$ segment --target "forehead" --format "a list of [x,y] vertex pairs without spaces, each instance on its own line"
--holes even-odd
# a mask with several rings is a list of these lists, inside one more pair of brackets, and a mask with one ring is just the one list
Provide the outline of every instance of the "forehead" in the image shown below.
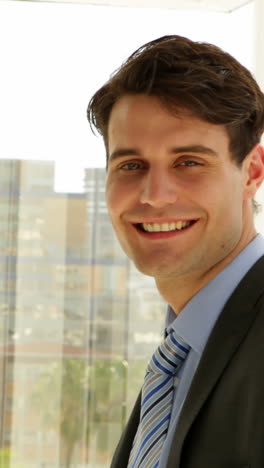
[[108,148],[110,151],[121,145],[142,145],[152,142],[154,146],[166,142],[171,144],[179,140],[181,144],[193,144],[206,143],[211,145],[215,148],[220,145],[220,151],[229,148],[229,138],[226,129],[223,125],[212,124],[197,117],[190,113],[187,109],[179,108],[174,112],[170,112],[160,101],[157,97],[140,94],[136,95],[126,95],[121,97],[115,104],[110,115],[108,130]]

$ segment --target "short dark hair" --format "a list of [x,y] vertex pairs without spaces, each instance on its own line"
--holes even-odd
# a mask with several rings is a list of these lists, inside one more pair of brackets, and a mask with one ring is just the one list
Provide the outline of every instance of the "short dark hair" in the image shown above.
[[230,139],[230,150],[235,161],[240,164],[255,144],[259,142],[264,129],[264,95],[251,73],[232,56],[214,45],[202,42],[194,42],[187,38],[176,35],[162,37],[146,44],[135,51],[94,95],[89,102],[87,113],[90,125],[102,135],[107,147],[107,134],[109,120],[112,108],[119,98],[126,94],[145,94],[158,97],[161,103],[172,113],[182,108],[189,110],[193,115],[213,124],[221,124],[225,126]]

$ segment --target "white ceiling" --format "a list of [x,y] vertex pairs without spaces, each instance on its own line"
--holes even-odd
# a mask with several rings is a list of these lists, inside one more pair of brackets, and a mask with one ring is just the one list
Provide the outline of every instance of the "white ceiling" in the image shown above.
[[[254,0],[48,0],[49,2],[76,3],[86,3],[96,5],[116,6],[133,7],[163,8],[187,9],[191,9],[208,10],[220,12],[230,12],[245,5],[249,3]],[[42,0],[34,0],[37,1],[44,1]]]

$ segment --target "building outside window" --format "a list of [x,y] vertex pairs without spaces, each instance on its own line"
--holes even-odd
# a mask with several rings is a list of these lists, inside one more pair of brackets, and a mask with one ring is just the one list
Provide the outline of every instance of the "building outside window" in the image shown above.
[[[89,98],[119,64],[139,45],[160,35],[178,33],[198,40],[219,43],[223,30],[232,34],[232,43],[218,44],[235,55],[250,68],[252,64],[249,51],[253,49],[253,5],[247,5],[231,14],[190,11],[103,7],[72,3],[49,3],[2,0],[0,4],[0,40],[4,46],[0,53],[3,72],[0,81],[0,120],[2,131],[0,148],[0,468],[107,468],[120,435],[141,385],[147,360],[161,339],[166,306],[155,290],[153,279],[140,274],[123,253],[112,229],[105,204],[104,187],[106,174],[103,149],[89,130],[85,114]],[[233,24],[243,29],[247,24],[248,36],[234,41]],[[203,30],[194,26],[203,22]],[[138,33],[135,38],[135,20]]]

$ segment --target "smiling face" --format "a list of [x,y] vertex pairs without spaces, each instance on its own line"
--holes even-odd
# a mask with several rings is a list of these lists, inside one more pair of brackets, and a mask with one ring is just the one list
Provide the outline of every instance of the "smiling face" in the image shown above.
[[249,155],[239,168],[231,158],[229,150],[229,138],[223,126],[210,124],[183,111],[177,116],[171,114],[162,106],[157,98],[144,95],[126,95],[119,99],[111,112],[108,131],[108,149],[109,157],[106,190],[106,198],[111,220],[123,249],[140,271],[156,278],[170,278],[195,274],[202,278],[214,268],[221,269],[255,236],[251,210],[251,198],[255,192],[251,179],[254,172],[254,155]]

